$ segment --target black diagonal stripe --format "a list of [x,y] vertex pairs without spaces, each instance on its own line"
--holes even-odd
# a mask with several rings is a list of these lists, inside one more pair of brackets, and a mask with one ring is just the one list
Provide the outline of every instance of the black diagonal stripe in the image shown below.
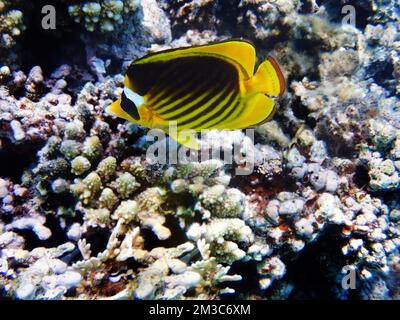
[[[177,62],[177,66],[174,66],[172,61],[170,62],[171,68],[171,72],[164,77],[160,78],[155,87],[153,92],[157,93],[164,92],[158,97],[157,97],[155,101],[150,102],[155,106],[161,101],[167,97],[173,92],[179,89],[186,82],[194,76],[190,71],[190,69],[186,70],[186,72],[183,72],[184,66],[181,66],[182,63]],[[158,105],[156,109],[159,109]]]
[[[189,90],[193,90],[193,88],[187,88],[185,84],[189,85],[193,85],[193,80],[194,75],[190,72],[186,72],[184,73],[177,68],[175,68],[173,74],[171,77],[167,77],[163,83],[160,82],[157,87],[157,92],[163,92],[156,100],[151,102],[155,111],[159,110],[169,104],[183,91]],[[158,103],[168,97],[168,100],[160,104]]]
[[[187,95],[196,88],[203,82],[210,81],[210,78],[214,72],[214,74],[218,72],[222,74],[231,73],[236,70],[229,63],[225,62],[220,59],[212,57],[189,57],[180,59],[185,63],[178,68],[183,71],[181,72],[189,75],[189,80],[184,80],[192,85],[185,86],[183,90],[178,90],[174,95],[164,94],[164,98],[169,95],[169,99],[161,104],[156,106],[153,110],[159,111],[163,108],[170,104],[179,97]],[[164,113],[168,112],[174,108],[172,107],[161,111]],[[174,92],[173,87],[168,90],[170,94],[170,92]],[[175,79],[171,79],[172,84]]]
[[[132,63],[127,70],[126,74],[131,81],[133,85],[135,90],[138,94],[143,95],[147,94],[153,89],[159,85],[156,85],[162,81],[168,84],[172,83],[169,81],[165,81],[164,75],[169,79],[171,79],[169,75],[174,68],[179,72],[180,76],[185,75],[190,69],[183,67],[186,65],[191,64],[189,60],[174,59],[170,61],[160,61],[142,64],[138,63]],[[185,74],[181,72],[186,71]]]
[[[165,120],[175,120],[180,118],[196,110],[206,102],[221,91],[226,85],[226,79],[221,79],[221,73],[217,72],[214,72],[209,79],[197,87],[193,94],[177,104],[159,114],[166,115]],[[189,103],[202,95],[208,92],[202,99],[188,108],[184,107],[190,104]],[[169,117],[168,114],[172,109],[174,111],[182,109],[182,111],[175,115]],[[212,86],[216,83],[218,84],[213,88]]]
[[122,92],[120,105],[123,111],[124,111],[136,120],[140,120],[140,116],[138,112],[137,108],[134,102],[127,98],[124,92]]
[[[198,88],[199,84],[205,81],[205,79],[207,73],[207,69],[206,72],[196,72],[198,73],[189,72],[188,75],[183,78],[179,83],[171,85],[166,91],[162,98],[158,99],[160,100],[164,98],[168,97],[168,99],[154,108],[154,110],[164,113],[170,111],[172,108],[168,108],[165,110],[161,110],[173,102],[180,97],[182,97],[194,91]],[[171,82],[175,80],[171,80]]]
[[205,125],[204,129],[208,129],[213,127],[221,123],[226,121],[227,123],[234,119],[229,119],[229,117],[233,114],[235,110],[237,110],[238,105],[240,102],[240,98],[238,98],[236,102],[230,105],[232,106],[228,107],[224,112],[224,114],[227,110],[228,112],[227,114],[222,116],[221,118],[217,119],[217,121],[211,122],[206,126]]
[[155,83],[154,87],[150,89],[150,97],[152,98],[156,95],[153,93],[159,93],[165,88],[160,87],[160,85],[164,84],[168,84],[171,78],[173,78],[178,75],[178,72],[181,72],[175,68],[173,64],[169,63],[165,63],[166,65],[160,76]]
[[232,94],[226,103],[223,103],[223,99],[217,102],[220,105],[217,111],[211,114],[207,117],[200,123],[195,126],[195,128],[200,128],[204,125],[205,125],[214,118],[216,113],[220,113],[222,112],[232,104],[237,97],[237,89],[235,86],[230,90]]
[[[224,105],[222,103],[230,93],[233,93],[232,96],[235,96],[234,92],[235,84],[236,83],[230,82],[226,87],[226,88],[222,94],[212,103],[209,106],[199,113],[194,115],[190,118],[185,120],[182,122],[178,123],[178,126],[181,126],[186,125],[192,123],[210,113],[212,110],[217,109],[214,113],[217,112],[222,112]],[[196,128],[200,126],[196,125]]]

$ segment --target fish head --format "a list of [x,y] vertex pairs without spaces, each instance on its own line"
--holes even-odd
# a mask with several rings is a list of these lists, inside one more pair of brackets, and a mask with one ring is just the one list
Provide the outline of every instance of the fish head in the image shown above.
[[115,101],[107,108],[107,112],[113,115],[118,117],[132,122],[136,122],[136,120],[123,110],[121,106],[122,97],[120,97]]
[[120,97],[109,106],[108,112],[116,116],[137,124],[144,125],[144,122],[147,122],[147,116],[144,111],[142,107],[144,100],[144,98],[131,90],[127,87],[125,87]]

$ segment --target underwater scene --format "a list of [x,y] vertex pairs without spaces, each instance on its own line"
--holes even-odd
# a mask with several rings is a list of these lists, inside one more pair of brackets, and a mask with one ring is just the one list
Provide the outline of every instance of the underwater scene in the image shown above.
[[0,0],[0,300],[301,300],[318,299],[341,300],[396,300],[400,298],[400,4],[398,0],[197,0]]

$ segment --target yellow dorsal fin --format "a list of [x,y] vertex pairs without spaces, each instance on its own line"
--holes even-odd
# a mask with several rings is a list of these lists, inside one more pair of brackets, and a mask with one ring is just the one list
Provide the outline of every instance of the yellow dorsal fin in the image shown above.
[[133,62],[133,64],[138,64],[162,61],[167,61],[175,58],[189,56],[204,54],[218,56],[234,62],[241,66],[244,72],[244,78],[248,79],[253,76],[256,57],[255,48],[250,42],[243,40],[229,40],[225,41],[203,45],[171,49],[153,53],[150,54]]
[[243,67],[247,74],[248,78],[252,77],[254,73],[255,62],[256,58],[256,54],[254,46],[250,43],[246,41],[240,40],[231,40],[228,41],[202,46],[195,48],[198,52],[215,54],[223,56],[235,61]]

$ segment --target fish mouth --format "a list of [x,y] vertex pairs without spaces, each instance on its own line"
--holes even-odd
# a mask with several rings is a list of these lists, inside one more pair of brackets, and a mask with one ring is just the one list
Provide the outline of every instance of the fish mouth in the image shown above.
[[116,116],[119,116],[119,114],[118,110],[122,108],[120,106],[121,98],[119,98],[108,106],[106,110],[109,113]]

